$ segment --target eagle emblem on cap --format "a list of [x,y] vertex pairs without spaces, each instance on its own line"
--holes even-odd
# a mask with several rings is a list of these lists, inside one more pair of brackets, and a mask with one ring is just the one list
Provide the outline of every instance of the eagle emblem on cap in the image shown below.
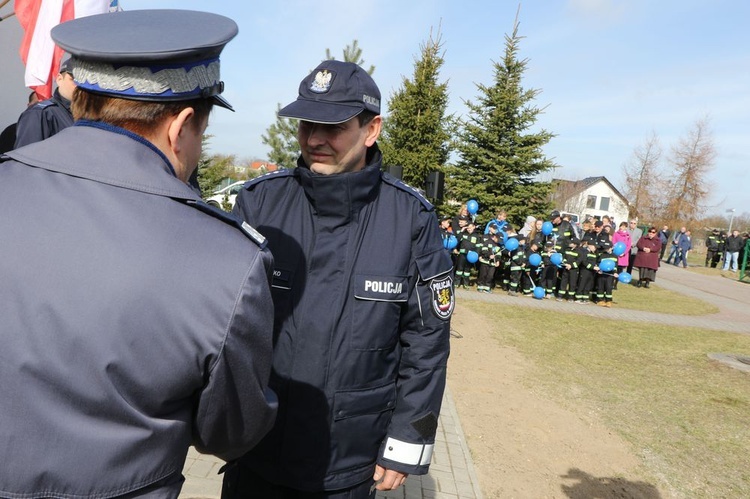
[[319,93],[323,93],[327,92],[330,88],[333,75],[330,71],[326,70],[322,70],[317,72],[309,89],[313,92]]

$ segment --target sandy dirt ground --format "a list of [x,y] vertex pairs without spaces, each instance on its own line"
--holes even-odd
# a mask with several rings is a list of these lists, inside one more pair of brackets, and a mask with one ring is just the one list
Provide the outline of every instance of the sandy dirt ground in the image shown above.
[[589,408],[564,408],[524,382],[525,375],[532,366],[518,351],[501,345],[491,337],[489,325],[485,318],[458,304],[451,326],[463,338],[452,338],[452,351],[449,363],[448,379],[484,496],[488,499],[533,498],[607,499],[611,498],[664,499],[675,497],[645,480],[638,470],[642,463],[630,445],[602,424],[595,411]]

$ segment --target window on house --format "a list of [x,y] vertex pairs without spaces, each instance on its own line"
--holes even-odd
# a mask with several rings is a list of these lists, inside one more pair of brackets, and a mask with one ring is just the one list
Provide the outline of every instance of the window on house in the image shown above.
[[600,202],[600,210],[604,211],[608,211],[609,209],[610,198],[608,197],[601,197]]
[[589,195],[587,198],[586,208],[591,209],[596,209],[596,203],[597,197],[593,195]]

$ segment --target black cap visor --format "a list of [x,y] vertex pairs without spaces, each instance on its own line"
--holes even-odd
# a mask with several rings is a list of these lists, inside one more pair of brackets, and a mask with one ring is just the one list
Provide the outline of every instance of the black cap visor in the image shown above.
[[336,124],[343,123],[360,114],[364,111],[364,104],[351,105],[302,99],[298,99],[280,110],[278,114],[282,117],[293,118],[314,123],[327,124]]

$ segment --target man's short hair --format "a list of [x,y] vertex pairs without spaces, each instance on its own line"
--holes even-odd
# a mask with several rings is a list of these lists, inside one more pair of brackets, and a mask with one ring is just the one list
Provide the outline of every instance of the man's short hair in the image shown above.
[[357,116],[360,128],[365,126],[371,122],[378,114],[371,111],[365,110]]
[[94,93],[78,87],[75,91],[71,103],[71,110],[75,120],[81,119],[106,123],[123,128],[142,136],[152,135],[165,119],[178,115],[185,108],[192,107],[195,111],[196,120],[192,121],[195,127],[208,118],[213,106],[213,100],[202,98],[184,101],[156,102],[130,100]]

